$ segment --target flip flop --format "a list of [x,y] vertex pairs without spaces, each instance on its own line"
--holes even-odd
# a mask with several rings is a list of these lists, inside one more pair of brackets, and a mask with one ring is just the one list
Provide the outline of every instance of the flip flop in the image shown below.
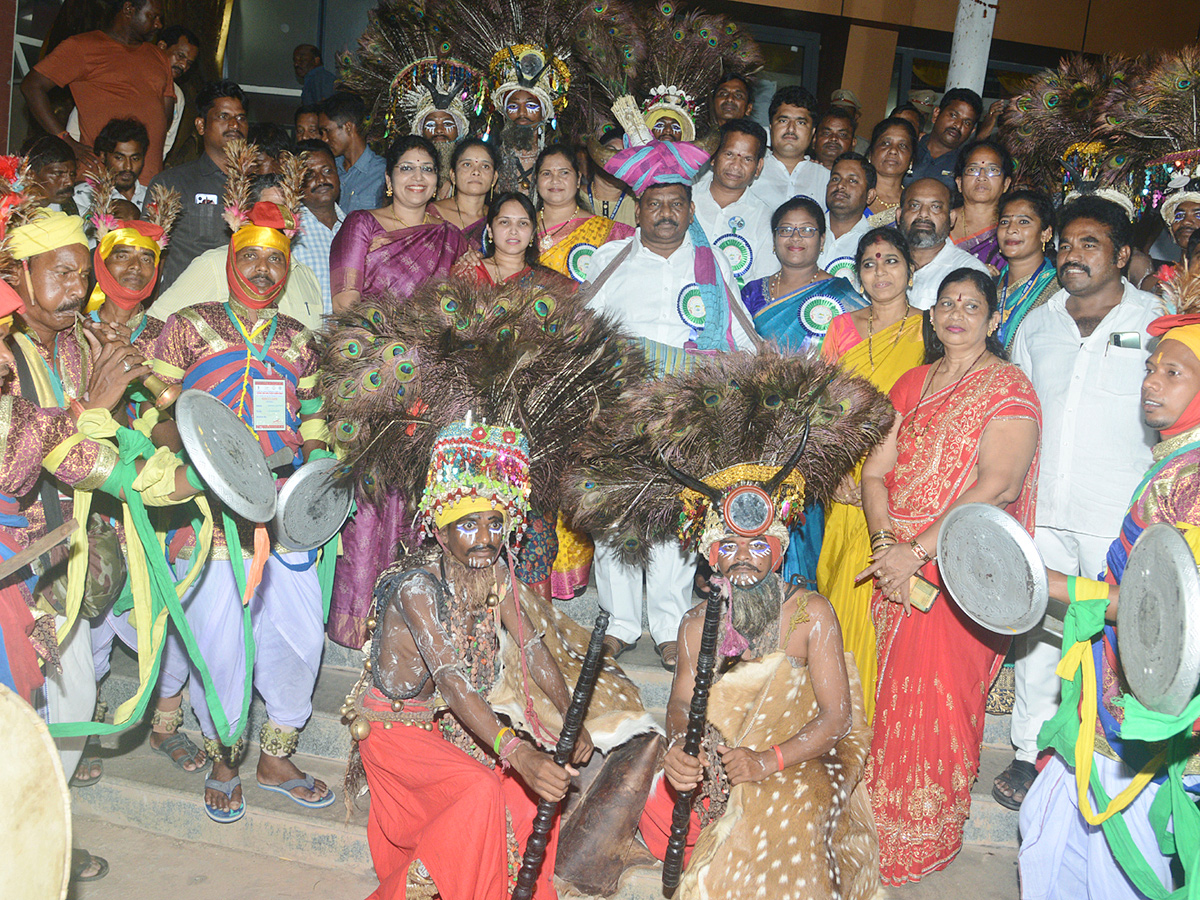
[[[210,805],[206,802],[204,806],[206,814],[211,820],[220,824],[228,824],[237,821],[244,816],[246,809],[244,797],[241,806],[235,810],[220,810]],[[241,785],[240,776],[235,776],[227,781],[219,781],[210,777],[205,779],[205,788],[219,791],[232,801],[232,792]]]
[[[177,731],[169,735],[158,748],[150,745],[152,751],[165,755],[176,767],[185,772],[192,773],[203,770],[208,756],[194,769],[188,769],[184,766],[184,762],[195,759],[200,750],[185,734]],[[176,758],[177,751],[184,751]]]
[[626,652],[636,646],[637,641],[631,642],[626,642],[614,635],[606,635],[603,639],[603,644],[605,648],[609,653],[610,659],[614,661]]
[[655,651],[660,658],[663,668],[672,673],[675,671],[678,654],[678,650],[677,641],[668,641],[661,644],[656,644]]
[[[109,864],[106,859],[91,854],[85,850],[77,848],[72,849],[71,883],[80,883],[100,880],[106,876],[109,870]],[[86,876],[82,874],[94,861],[100,867],[96,873]]]
[[96,784],[103,777],[103,759],[98,757],[81,757],[76,769],[76,773],[82,769],[89,771],[96,768],[96,774],[82,777],[74,774],[70,780],[70,787],[84,787]]
[[332,789],[327,788],[326,794],[319,799],[314,801],[305,800],[291,793],[293,789],[301,787],[311,791],[315,789],[315,778],[311,775],[305,775],[304,777],[291,779],[277,785],[270,785],[258,782],[259,786],[265,790],[283,794],[299,805],[309,809],[319,809],[327,807],[335,801],[335,795]]

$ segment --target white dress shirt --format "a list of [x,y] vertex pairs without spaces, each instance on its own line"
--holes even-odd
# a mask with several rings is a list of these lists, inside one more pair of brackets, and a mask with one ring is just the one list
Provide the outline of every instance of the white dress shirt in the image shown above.
[[700,224],[713,247],[722,250],[741,289],[748,282],[773,274],[781,268],[774,251],[770,222],[773,211],[746,189],[739,199],[722,208],[713,197],[711,191],[713,176],[710,172],[693,185],[693,195],[696,221]]
[[826,188],[830,177],[830,171],[817,162],[807,159],[801,160],[790,173],[781,161],[769,150],[765,158],[762,172],[754,180],[748,190],[773,212],[779,205],[797,195],[805,195],[815,200],[821,208],[825,209]]
[[853,263],[859,242],[864,234],[872,228],[869,217],[864,216],[848,231],[838,238],[833,235],[829,213],[826,212],[826,230],[823,247],[817,261],[819,268],[833,275],[845,278],[858,290],[862,289]]
[[[589,267],[588,282],[595,281],[615,257],[632,241],[633,250],[614,270],[588,302],[589,309],[614,315],[623,327],[636,336],[681,349],[693,336],[693,329],[682,317],[679,311],[680,296],[685,288],[695,283],[695,248],[689,236],[670,256],[665,258],[645,248],[641,241],[641,229],[637,229],[634,237],[604,244],[594,252]],[[731,303],[741,303],[735,280],[723,253],[714,251],[719,280],[730,287]],[[754,350],[754,345],[734,314],[732,318],[732,335],[737,349]],[[749,320],[749,314],[742,306],[742,314]]]
[[964,267],[990,274],[987,266],[977,258],[956,246],[951,240],[947,239],[941,251],[928,263],[917,270],[913,277],[913,283],[908,293],[910,305],[919,310],[930,309],[936,301],[938,289],[943,279],[953,270]]
[[[73,197],[79,216],[86,221],[91,210],[93,202],[93,188],[86,180],[75,186]],[[147,191],[147,186],[135,181],[133,197],[127,198],[114,187],[111,193],[113,199],[129,199],[139,210],[143,207]],[[94,237],[89,236],[89,244],[94,247],[95,243]]]
[[[1069,292],[1060,289],[1047,303],[1029,313],[1019,329],[1012,348],[1012,359],[1029,377],[1041,402],[1043,417],[1036,525],[1075,533],[1116,538],[1133,493],[1152,461],[1152,450],[1158,434],[1143,424],[1140,396],[1149,339],[1145,328],[1159,313],[1160,298],[1124,282],[1124,296],[1088,337],[1083,337],[1066,307]],[[1141,348],[1113,346],[1113,334],[1136,332],[1140,337]]]

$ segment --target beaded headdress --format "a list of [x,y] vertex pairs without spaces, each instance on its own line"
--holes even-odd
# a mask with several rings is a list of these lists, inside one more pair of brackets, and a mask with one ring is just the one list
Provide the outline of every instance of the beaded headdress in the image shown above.
[[650,544],[675,538],[687,549],[704,549],[725,535],[764,536],[785,547],[787,526],[800,522],[805,502],[827,501],[840,481],[889,430],[894,412],[889,402],[867,382],[813,356],[785,356],[769,348],[758,354],[739,352],[721,354],[687,374],[646,382],[634,389],[621,418],[601,415],[582,443],[580,461],[563,482],[567,505],[575,508],[575,525],[588,531],[616,533],[619,552],[627,563],[645,563]]
[[426,487],[419,504],[416,525],[428,534],[471,513],[494,509],[505,513],[505,534],[518,542],[524,532],[529,511],[530,479],[529,445],[521,431],[511,426],[472,423],[469,419],[452,423],[439,431],[435,440],[426,479]]

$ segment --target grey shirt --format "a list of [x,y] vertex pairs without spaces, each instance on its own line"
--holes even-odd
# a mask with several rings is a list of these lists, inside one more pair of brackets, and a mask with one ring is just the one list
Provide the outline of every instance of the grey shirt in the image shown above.
[[179,191],[182,205],[182,212],[171,234],[170,243],[165,253],[160,291],[165,291],[179,276],[195,258],[205,251],[228,244],[231,234],[222,216],[226,174],[204,153],[196,160],[162,171],[152,180],[151,185],[160,184]]

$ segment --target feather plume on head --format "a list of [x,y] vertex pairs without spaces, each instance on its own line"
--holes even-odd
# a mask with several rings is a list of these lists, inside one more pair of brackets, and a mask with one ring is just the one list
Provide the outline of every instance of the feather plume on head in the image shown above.
[[[241,139],[234,139],[227,142],[224,149],[229,163],[225,192],[223,218],[235,234],[251,222],[252,209],[259,204],[251,203],[253,176],[256,163],[257,147]],[[299,214],[302,201],[304,170],[304,159],[286,151],[280,155],[281,175],[279,186],[281,197],[280,210],[285,224],[280,229],[290,240],[299,232]]]
[[741,352],[720,354],[690,373],[642,383],[631,390],[620,416],[601,414],[584,437],[578,462],[563,481],[565,504],[574,510],[574,526],[586,531],[615,533],[622,557],[630,564],[645,564],[650,544],[676,538],[690,550],[731,523],[722,521],[722,504],[735,489],[759,487],[771,502],[770,525],[796,521],[805,502],[827,501],[842,478],[886,435],[894,415],[890,402],[867,382],[813,356],[785,356],[769,348],[758,355]]
[[560,505],[560,478],[575,453],[578,437],[601,411],[616,406],[624,390],[646,378],[644,359],[610,318],[593,313],[569,288],[507,284],[492,286],[454,278],[443,284],[427,284],[401,303],[390,300],[368,301],[336,319],[326,335],[320,386],[331,434],[346,460],[347,473],[373,498],[379,486],[400,488],[414,503],[421,495],[433,443],[440,429],[473,413],[476,422],[515,426],[528,438],[533,507],[552,518]]

